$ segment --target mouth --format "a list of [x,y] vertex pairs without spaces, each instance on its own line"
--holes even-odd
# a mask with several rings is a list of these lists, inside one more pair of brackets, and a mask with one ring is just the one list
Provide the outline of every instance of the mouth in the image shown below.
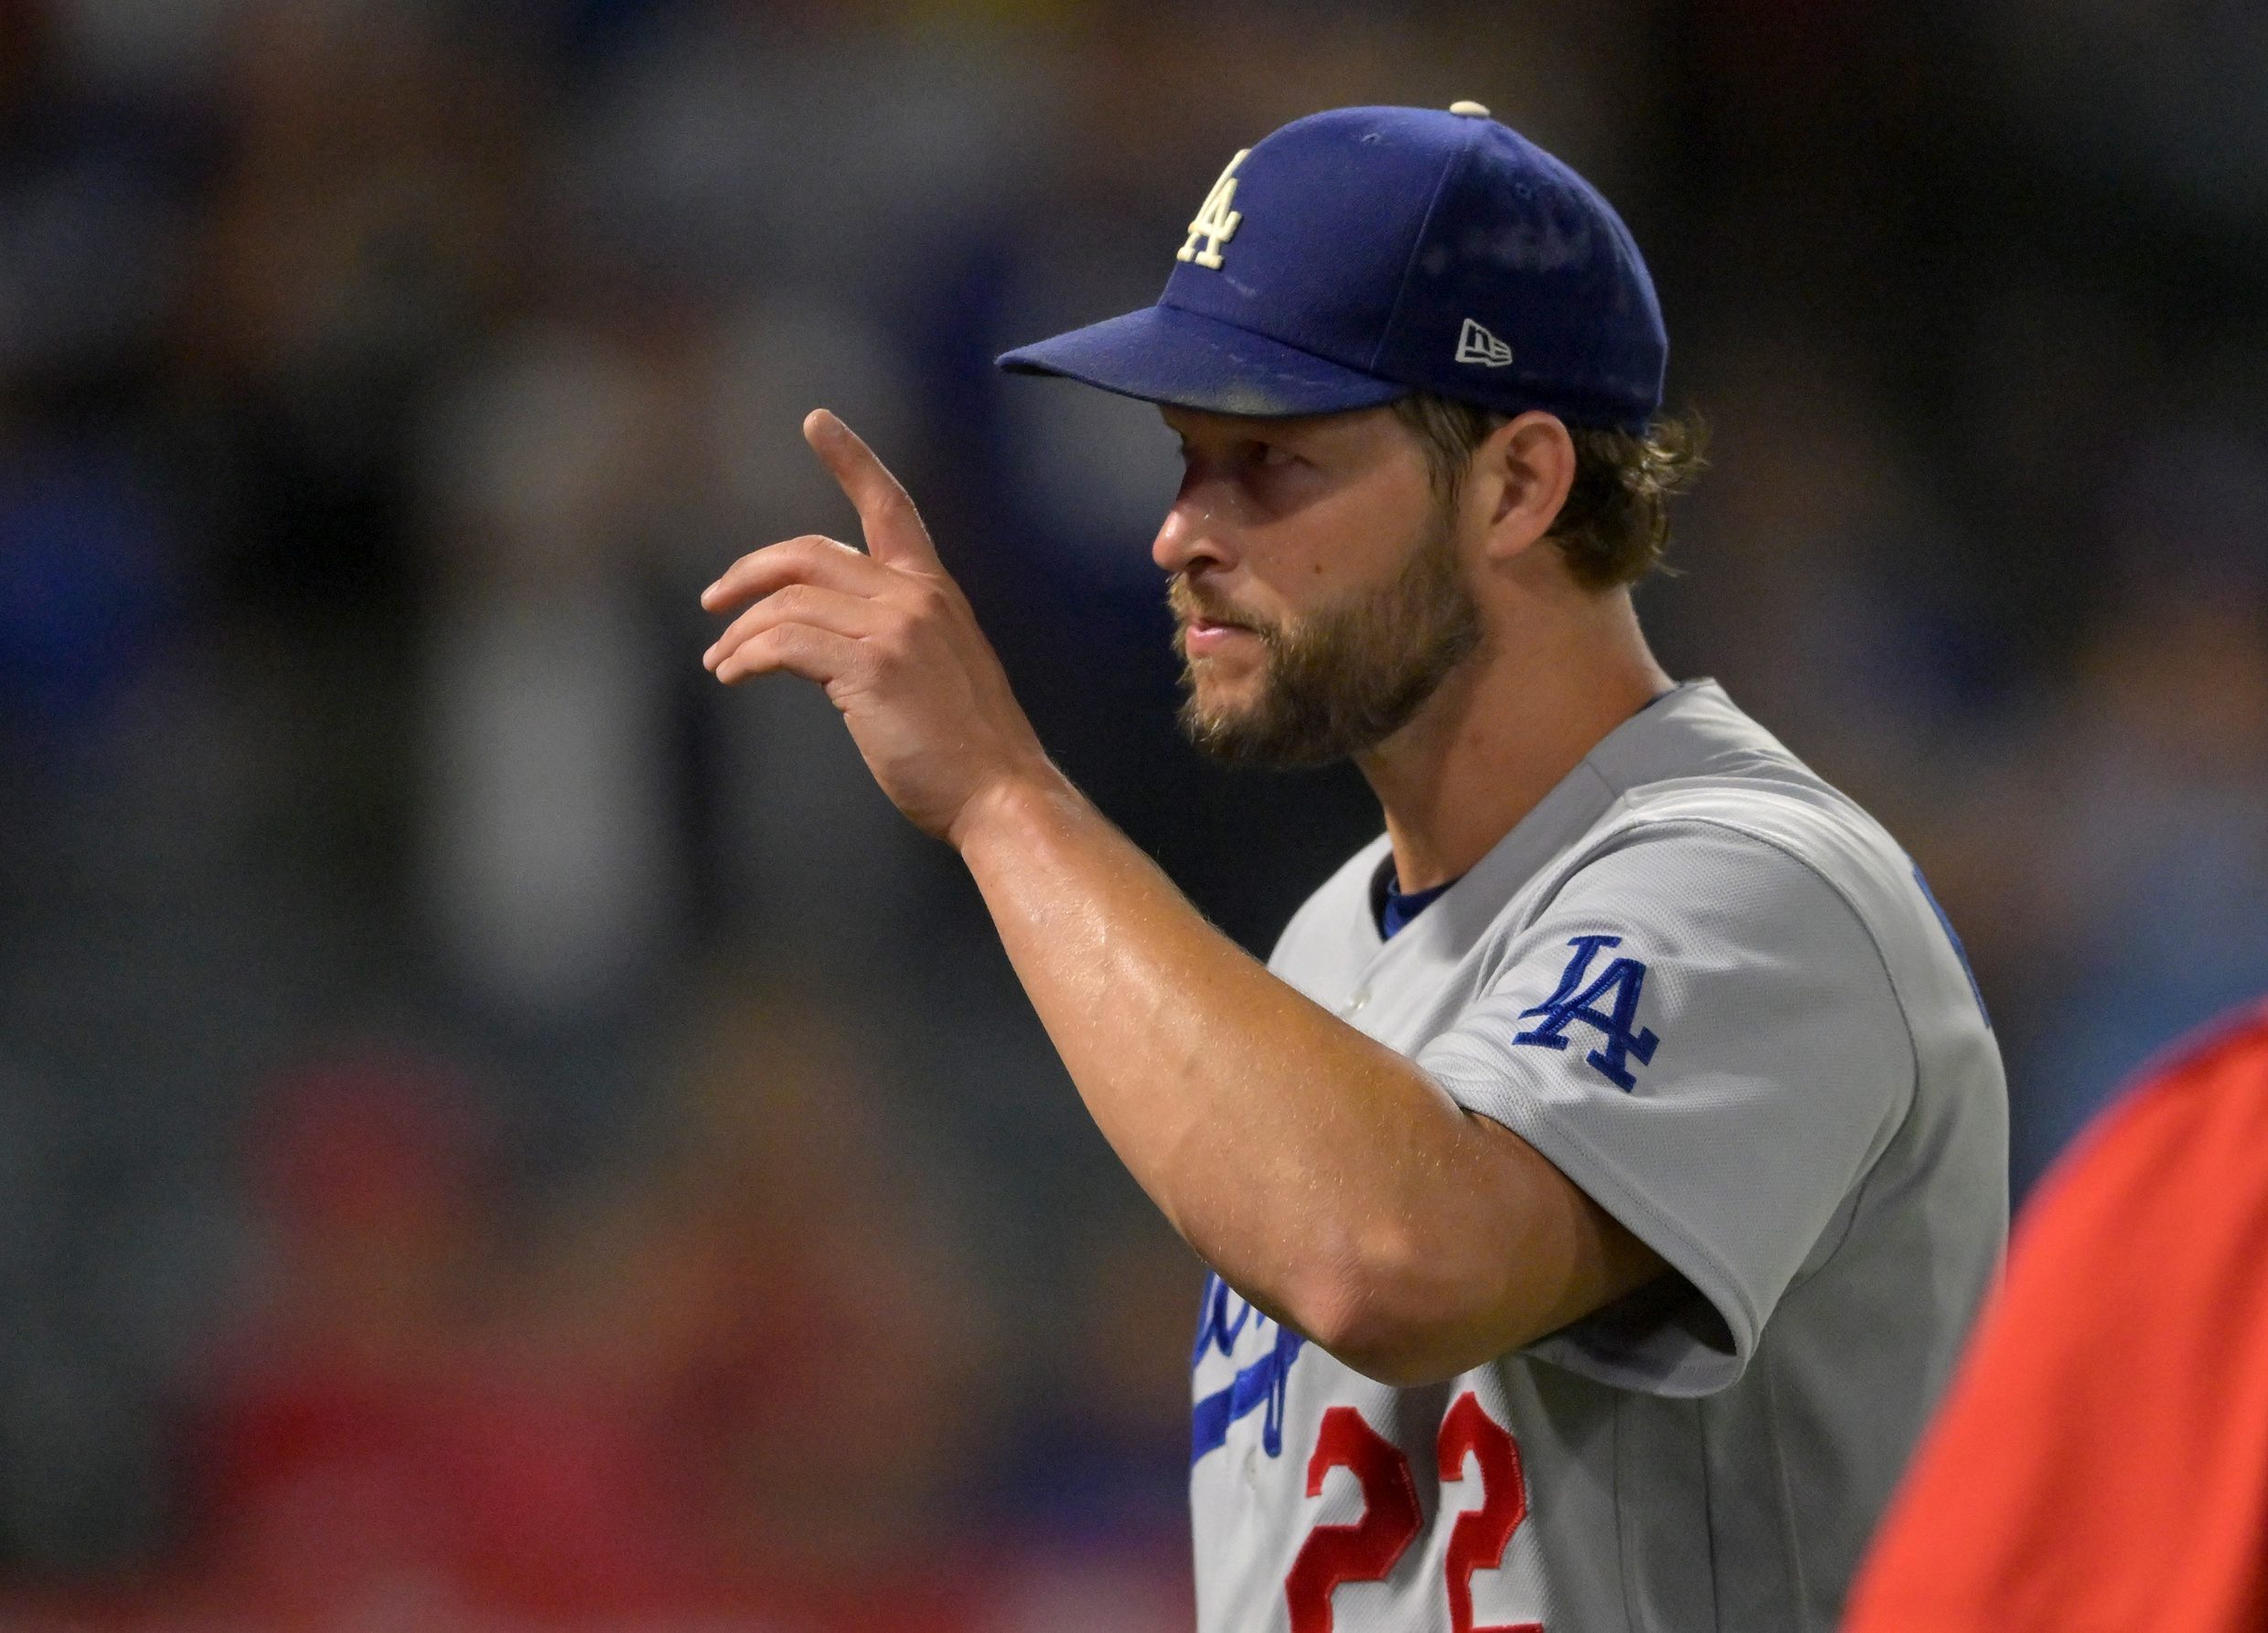
[[1257,642],[1257,634],[1247,625],[1207,616],[1191,616],[1182,625],[1182,646],[1189,658],[1214,656],[1232,649],[1240,643]]

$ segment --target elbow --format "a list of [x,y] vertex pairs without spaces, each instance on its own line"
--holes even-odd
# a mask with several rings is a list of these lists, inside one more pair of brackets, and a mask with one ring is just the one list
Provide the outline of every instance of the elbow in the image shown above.
[[1479,1277],[1400,1233],[1391,1233],[1340,1256],[1333,1269],[1311,1290],[1299,1324],[1311,1340],[1355,1371],[1391,1387],[1407,1388],[1442,1382],[1505,1352],[1528,1337],[1504,1323],[1495,1299]]
[[1418,1388],[1450,1380],[1481,1362],[1456,1358],[1456,1352],[1443,1346],[1436,1335],[1426,1329],[1383,1325],[1353,1327],[1344,1335],[1316,1341],[1351,1370],[1396,1389]]

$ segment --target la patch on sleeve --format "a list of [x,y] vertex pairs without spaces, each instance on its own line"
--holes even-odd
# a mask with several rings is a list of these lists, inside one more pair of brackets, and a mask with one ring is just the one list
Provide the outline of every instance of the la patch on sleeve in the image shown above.
[[1551,997],[1520,1014],[1521,1020],[1542,1017],[1536,1025],[1514,1036],[1514,1044],[1564,1051],[1568,1047],[1567,1029],[1579,1023],[1598,1033],[1601,1041],[1584,1056],[1584,1062],[1627,1093],[1637,1083],[1628,1063],[1632,1058],[1642,1066],[1651,1062],[1660,1040],[1653,1030],[1634,1027],[1648,966],[1631,956],[1614,956],[1595,977],[1591,972],[1602,950],[1621,946],[1621,936],[1589,934],[1572,938],[1567,945],[1575,950]]

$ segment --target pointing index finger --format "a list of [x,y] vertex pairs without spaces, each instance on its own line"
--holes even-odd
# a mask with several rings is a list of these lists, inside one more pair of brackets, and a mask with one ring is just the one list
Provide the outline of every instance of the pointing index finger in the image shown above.
[[802,422],[805,438],[832,474],[859,513],[871,555],[894,566],[922,568],[937,566],[940,560],[908,493],[862,439],[829,410],[817,409]]

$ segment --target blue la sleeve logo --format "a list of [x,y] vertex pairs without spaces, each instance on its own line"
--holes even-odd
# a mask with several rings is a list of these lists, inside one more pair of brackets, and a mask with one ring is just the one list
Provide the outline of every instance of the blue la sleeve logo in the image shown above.
[[1566,1030],[1578,1021],[1599,1031],[1605,1041],[1584,1056],[1586,1062],[1624,1091],[1633,1090],[1636,1082],[1626,1062],[1632,1057],[1642,1065],[1651,1062],[1660,1039],[1651,1029],[1633,1030],[1647,966],[1629,956],[1614,957],[1594,980],[1590,971],[1601,949],[1620,946],[1620,936],[1593,934],[1573,937],[1567,945],[1576,950],[1552,995],[1542,1003],[1521,1013],[1520,1019],[1545,1017],[1535,1027],[1514,1035],[1513,1043],[1564,1051],[1568,1045]]

